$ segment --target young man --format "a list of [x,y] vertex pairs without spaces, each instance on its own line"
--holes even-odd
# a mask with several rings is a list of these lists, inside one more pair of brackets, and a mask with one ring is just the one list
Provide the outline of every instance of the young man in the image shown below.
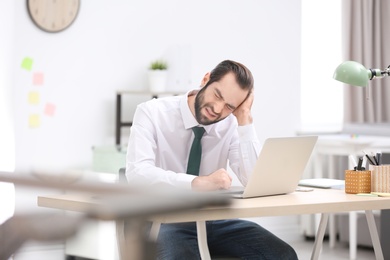
[[[157,184],[169,185],[181,188],[204,191],[227,189],[231,186],[232,179],[226,169],[228,161],[230,167],[244,186],[245,186],[259,154],[260,146],[252,120],[251,111],[254,81],[251,72],[243,65],[235,61],[225,60],[220,63],[209,73],[204,76],[200,89],[189,91],[186,95],[156,99],[140,104],[135,113],[128,146],[126,173],[128,181],[151,185]],[[236,219],[232,220],[210,221],[206,222],[208,244],[211,255],[238,257],[245,259],[297,259],[297,255],[291,247],[271,233],[253,222]],[[195,223],[183,223],[179,224],[162,224],[158,238],[158,259],[200,259]],[[192,159],[192,144],[195,139],[200,139],[200,147],[194,149],[201,153],[199,161]],[[202,127],[200,135],[192,128]]]

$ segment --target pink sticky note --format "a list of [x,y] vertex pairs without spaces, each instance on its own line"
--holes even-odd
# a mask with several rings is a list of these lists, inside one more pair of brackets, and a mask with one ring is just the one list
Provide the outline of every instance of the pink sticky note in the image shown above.
[[33,85],[43,85],[44,81],[44,74],[41,72],[35,72],[33,75]]
[[56,106],[54,104],[50,103],[46,103],[44,110],[44,114],[48,116],[54,116],[56,108]]

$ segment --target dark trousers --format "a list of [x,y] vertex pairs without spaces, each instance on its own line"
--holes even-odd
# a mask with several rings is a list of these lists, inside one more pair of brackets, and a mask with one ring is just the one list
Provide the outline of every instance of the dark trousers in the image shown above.
[[[267,259],[272,260],[276,259],[281,260],[297,259],[297,255],[292,247],[256,223],[250,221],[234,219],[236,220],[206,221],[208,246],[212,257],[215,256],[236,257],[242,259]],[[157,259],[171,260],[194,259],[200,259],[200,255],[197,240],[196,223],[192,222],[190,223],[162,224],[159,234],[157,244]]]

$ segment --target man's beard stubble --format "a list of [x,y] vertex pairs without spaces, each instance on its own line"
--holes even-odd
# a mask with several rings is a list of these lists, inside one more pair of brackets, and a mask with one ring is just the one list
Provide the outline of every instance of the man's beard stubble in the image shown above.
[[200,89],[195,98],[194,106],[195,112],[195,116],[198,123],[204,125],[208,125],[216,123],[224,119],[219,117],[215,120],[209,120],[206,116],[202,115],[201,110],[206,107],[209,107],[213,112],[214,113],[213,107],[211,105],[207,104],[203,104],[204,102],[204,93],[207,87],[207,85]]

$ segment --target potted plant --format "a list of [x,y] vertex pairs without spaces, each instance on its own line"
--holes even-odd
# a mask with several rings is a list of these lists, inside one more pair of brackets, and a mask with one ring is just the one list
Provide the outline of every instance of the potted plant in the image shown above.
[[166,62],[162,60],[156,60],[150,63],[148,74],[149,82],[149,87],[151,92],[164,92],[166,87],[167,71],[168,67]]

